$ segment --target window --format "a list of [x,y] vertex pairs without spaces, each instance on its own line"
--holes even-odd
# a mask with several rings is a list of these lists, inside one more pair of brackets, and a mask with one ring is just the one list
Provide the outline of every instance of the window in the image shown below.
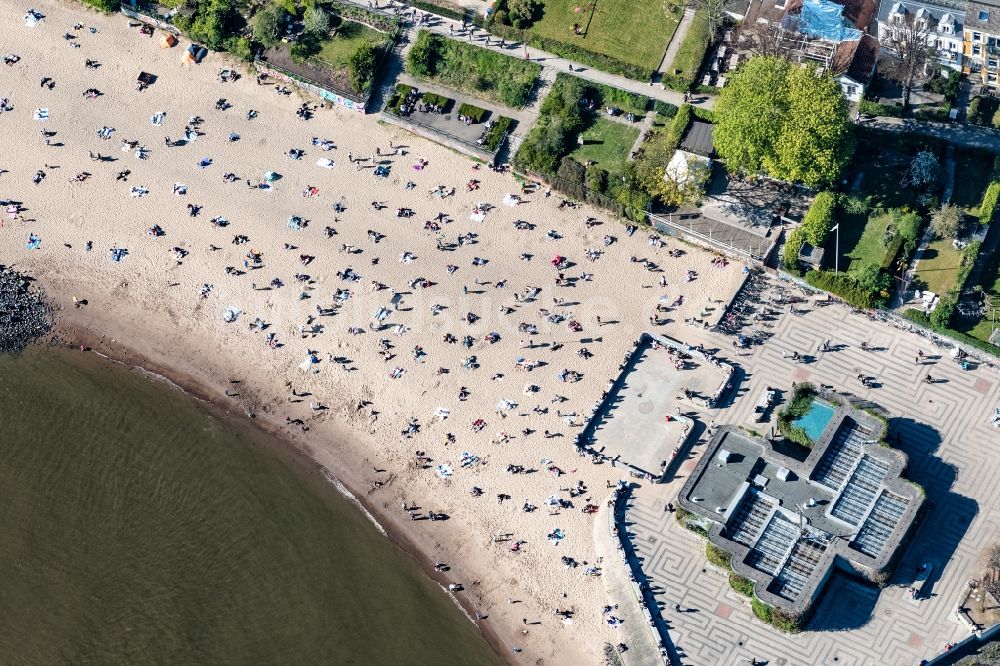
[[857,94],[857,85],[848,85],[845,87],[846,95],[847,97],[852,98]]
[[973,47],[972,54],[973,56],[977,56],[981,55],[981,46],[978,44],[974,44]]
[[996,60],[992,58],[988,60],[988,67],[993,69],[997,68],[998,64],[997,58]]
[[975,42],[979,42],[983,39],[981,33],[976,32],[972,32],[972,41]]
[[978,20],[981,22],[985,22],[988,20],[989,16],[989,12],[984,10],[980,10],[978,14]]

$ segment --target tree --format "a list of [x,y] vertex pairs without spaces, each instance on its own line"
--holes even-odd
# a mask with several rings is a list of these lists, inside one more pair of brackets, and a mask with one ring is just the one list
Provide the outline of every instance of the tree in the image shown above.
[[893,15],[890,28],[880,40],[880,46],[886,57],[882,59],[879,68],[886,76],[898,82],[903,88],[903,109],[908,106],[911,93],[917,77],[922,75],[926,64],[934,59],[934,49],[928,45],[928,39],[931,35],[928,22],[907,13],[903,15]]
[[962,219],[962,209],[954,204],[945,204],[931,216],[931,227],[937,237],[943,239],[955,238]]
[[756,55],[780,56],[786,51],[788,43],[800,38],[799,26],[799,19],[797,15],[788,14],[782,22],[772,21],[742,26],[751,41],[751,51]]
[[847,105],[835,80],[828,74],[808,66],[794,66],[787,60],[773,56],[759,56],[748,61],[733,74],[717,99],[715,113],[717,121],[714,136],[715,148],[729,170],[753,174],[765,173],[777,179],[802,182],[813,188],[836,179],[849,159],[853,148]]
[[305,10],[303,17],[303,26],[304,30],[320,38],[324,37],[329,33],[331,21],[330,16],[327,11],[319,7],[311,6]]
[[710,168],[705,168],[696,157],[688,155],[686,169],[680,169],[673,173],[669,172],[662,173],[653,191],[649,192],[652,196],[657,196],[665,206],[678,206],[697,203],[702,197],[704,193],[704,186],[710,176]]
[[269,5],[255,15],[253,22],[253,39],[266,47],[273,47],[279,42],[282,22],[283,17],[282,10],[273,5]]
[[934,152],[928,149],[924,149],[917,153],[904,175],[902,184],[921,189],[928,189],[936,185],[941,173],[940,161]]
[[706,18],[709,29],[709,38],[711,42],[714,42],[718,34],[719,28],[721,27],[726,15],[726,0],[691,0],[691,4],[696,11],[701,11]]
[[763,56],[750,59],[731,76],[717,98],[715,109],[717,122],[714,134],[714,146],[729,170],[754,174],[763,170],[766,158],[773,156],[773,146],[777,142],[787,110],[787,102],[784,88],[790,64],[787,60],[771,56]]
[[348,68],[352,84],[357,91],[364,92],[368,90],[372,84],[374,78],[377,61],[377,52],[371,44],[364,44],[351,54],[348,60]]
[[538,12],[541,6],[536,0],[508,0],[506,4],[510,21],[513,26],[520,29],[528,28],[534,23],[537,18]]
[[848,107],[839,85],[829,74],[820,75],[810,67],[792,67],[788,72],[786,87],[788,98],[785,122],[778,140],[775,145],[773,158],[765,158],[765,165],[770,173],[783,180],[800,181],[812,187],[836,180],[852,153],[853,135],[848,116]]

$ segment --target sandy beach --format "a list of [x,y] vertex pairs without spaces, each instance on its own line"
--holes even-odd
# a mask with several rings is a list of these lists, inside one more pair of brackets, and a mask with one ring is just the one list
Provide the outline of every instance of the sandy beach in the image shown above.
[[[243,420],[249,412],[339,478],[403,546],[413,549],[426,564],[445,563],[449,570],[429,573],[441,582],[462,584],[456,597],[506,659],[519,663],[597,663],[603,642],[620,642],[600,613],[608,598],[600,578],[583,573],[595,560],[591,517],[579,509],[604,502],[623,470],[578,456],[572,440],[637,336],[646,329],[684,338],[684,322],[716,299],[729,299],[742,277],[742,265],[666,238],[660,247],[596,210],[558,206],[561,198],[533,192],[511,207],[504,197],[522,191],[512,175],[476,168],[468,158],[343,108],[317,109],[311,120],[297,118],[296,109],[315,98],[281,95],[246,72],[236,83],[219,83],[218,71],[233,64],[213,53],[199,66],[180,65],[181,48],[163,49],[119,16],[106,17],[67,3],[35,2],[44,19],[31,29],[21,21],[27,6],[0,4],[1,51],[21,58],[0,68],[0,95],[14,108],[1,114],[0,198],[22,202],[16,219],[2,215],[0,262],[30,273],[59,307],[57,338],[153,369]],[[545,500],[586,487],[569,508],[553,511]],[[123,139],[149,150],[144,160],[120,149]],[[158,78],[142,93],[134,88],[140,70]],[[171,148],[188,126],[201,132],[194,141]],[[269,170],[281,175],[267,190],[255,187]],[[566,536],[554,546],[546,537],[558,528]],[[573,611],[569,623],[553,614],[553,608]],[[389,176],[374,176],[372,155]],[[680,305],[658,314],[660,300]],[[423,519],[430,512],[447,514],[448,520]],[[102,93],[91,100],[82,95],[91,87]],[[635,257],[663,268],[654,273]],[[508,473],[511,464],[534,473]]]

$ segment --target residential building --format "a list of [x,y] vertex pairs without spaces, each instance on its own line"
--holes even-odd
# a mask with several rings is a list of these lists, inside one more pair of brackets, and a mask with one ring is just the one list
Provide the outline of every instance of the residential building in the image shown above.
[[961,70],[963,66],[963,30],[965,19],[967,2],[962,0],[882,0],[878,11],[877,22],[878,40],[884,44],[892,40],[894,34],[904,26],[912,25],[917,29],[925,32],[927,44],[934,49],[938,61],[943,68]]
[[1000,0],[970,0],[967,4],[963,34],[964,49],[962,71],[969,74],[970,80],[992,89],[998,88],[998,73],[1000,73]]
[[778,54],[800,63],[811,62],[831,72],[837,80],[846,98],[855,102],[861,99],[876,67],[879,51],[878,41],[866,32],[877,11],[876,0],[751,0],[744,24],[761,51]]

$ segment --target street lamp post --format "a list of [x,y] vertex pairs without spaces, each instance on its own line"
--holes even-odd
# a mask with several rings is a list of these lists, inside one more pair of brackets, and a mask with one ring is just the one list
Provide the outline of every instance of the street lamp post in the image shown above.
[[839,273],[839,223],[832,228],[832,230],[836,231],[835,252],[835,275]]

